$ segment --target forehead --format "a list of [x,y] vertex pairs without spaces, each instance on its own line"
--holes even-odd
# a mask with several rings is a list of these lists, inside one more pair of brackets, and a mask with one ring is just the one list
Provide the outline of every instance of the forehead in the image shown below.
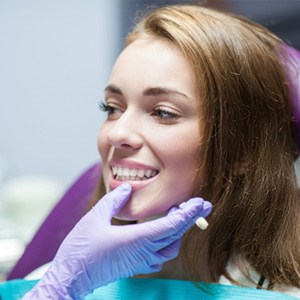
[[167,87],[179,90],[192,96],[196,94],[194,73],[189,63],[175,45],[168,41],[159,39],[142,38],[133,42],[126,47],[120,55],[117,60],[112,71],[110,81],[115,84],[120,85],[126,85],[134,80],[135,86],[145,87],[150,86],[159,86],[163,85]]

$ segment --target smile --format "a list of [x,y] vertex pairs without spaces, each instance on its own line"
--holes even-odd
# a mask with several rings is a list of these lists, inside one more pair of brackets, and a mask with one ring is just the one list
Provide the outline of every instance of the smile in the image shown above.
[[149,169],[139,169],[131,168],[116,166],[112,166],[112,172],[114,179],[118,180],[119,181],[141,181],[149,179],[157,175],[158,171],[157,170]]

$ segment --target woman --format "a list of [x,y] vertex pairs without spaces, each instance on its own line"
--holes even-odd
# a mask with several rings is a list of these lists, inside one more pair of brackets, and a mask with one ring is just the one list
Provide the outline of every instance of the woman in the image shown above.
[[[95,207],[100,209],[88,214],[63,243],[49,270],[36,287],[25,299],[33,299],[38,292],[50,295],[55,290],[63,290],[65,299],[80,298],[98,286],[102,286],[121,278],[139,274],[143,277],[149,277],[228,284],[273,291],[264,293],[263,299],[280,299],[284,294],[300,297],[300,237],[299,230],[300,204],[293,164],[298,155],[295,127],[297,123],[292,116],[292,101],[298,97],[290,81],[295,79],[294,66],[281,40],[264,28],[240,17],[197,6],[174,5],[157,9],[145,16],[128,36],[127,45],[115,64],[109,83],[105,90],[105,102],[100,106],[108,115],[99,133],[99,148],[103,164],[103,174],[99,190],[99,196],[109,192]],[[187,199],[196,197],[208,198],[215,208],[207,218],[210,227],[204,232],[194,225],[183,235],[179,256],[175,259],[180,243],[179,237],[188,229],[199,215],[206,217],[211,210],[209,204],[198,199],[183,204]],[[173,207],[183,208],[185,219],[173,229],[162,228],[163,222],[180,219],[180,210]],[[90,237],[83,236],[92,226],[96,226],[104,237],[97,245],[90,242],[98,239],[98,231]],[[159,240],[165,242],[158,254],[146,252]],[[112,216],[124,226],[105,231]],[[113,198],[118,203],[114,208],[107,198]],[[111,236],[119,242],[106,244]],[[108,248],[114,255],[101,255]],[[123,240],[118,236],[124,227],[129,233],[123,230]],[[192,221],[183,227],[189,215]],[[170,214],[160,219],[164,215],[171,209]],[[245,295],[250,290],[243,288]],[[148,256],[150,261],[143,265]],[[140,239],[130,239],[139,235]],[[77,258],[81,254],[80,264]],[[106,268],[98,270],[104,264]]]
[[[210,226],[206,232],[201,232],[194,226],[183,238],[180,257],[176,263],[178,274],[174,273],[173,260],[171,272],[165,267],[161,276],[200,281],[218,282],[226,279],[235,284],[255,285],[270,289],[287,291],[287,286],[300,287],[300,261],[299,208],[298,188],[292,164],[297,154],[289,97],[289,87],[285,81],[284,67],[281,63],[284,54],[281,40],[260,26],[242,18],[195,6],[174,6],[160,9],[152,13],[139,23],[127,39],[127,46],[119,58],[112,73],[111,82],[107,89],[107,100],[104,109],[108,111],[108,120],[104,123],[99,138],[99,147],[104,166],[103,177],[107,191],[121,180],[129,180],[117,171],[110,172],[109,167],[119,166],[113,155],[124,160],[140,156],[141,149],[147,147],[161,160],[168,171],[176,177],[171,185],[159,168],[148,187],[155,199],[163,199],[165,204],[176,181],[175,193],[183,198],[200,195],[212,202],[214,210],[209,219]],[[141,201],[146,193],[146,188],[137,191],[132,200],[126,205],[122,219],[137,220],[151,217],[164,211],[161,202],[157,211],[151,197]],[[146,124],[147,113],[159,119],[157,127]],[[163,183],[156,188],[155,183]]]

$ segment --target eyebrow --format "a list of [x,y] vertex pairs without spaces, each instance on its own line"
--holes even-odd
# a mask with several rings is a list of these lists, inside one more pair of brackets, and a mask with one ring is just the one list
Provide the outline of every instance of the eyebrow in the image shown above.
[[[146,88],[143,92],[143,96],[157,96],[162,95],[177,94],[189,100],[190,100],[190,97],[189,97],[185,94],[175,89],[173,89],[162,87],[148,87],[150,88]],[[123,93],[121,89],[115,85],[113,84],[109,84],[104,90],[105,92],[109,92],[123,96]]]
[[175,89],[173,89],[162,87],[149,87],[143,91],[143,95],[146,96],[154,96],[163,95],[176,94],[182,96],[187,99],[190,99],[187,95]]
[[109,92],[120,95],[124,95],[123,94],[120,88],[119,89],[116,85],[110,84],[107,86],[106,86],[104,90],[105,92]]

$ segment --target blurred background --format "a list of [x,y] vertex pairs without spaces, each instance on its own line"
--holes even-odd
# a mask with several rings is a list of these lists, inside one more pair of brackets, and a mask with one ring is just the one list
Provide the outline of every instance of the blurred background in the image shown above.
[[204,1],[106,0],[0,0],[0,128],[1,132],[0,147],[0,249],[0,275],[6,272],[20,255],[35,231],[69,185],[88,167],[99,160],[96,142],[99,127],[103,121],[104,115],[99,112],[98,107],[114,61],[122,48],[124,38],[133,24],[137,12],[146,8],[175,3],[200,3],[238,13],[260,23],[275,32],[287,43],[300,49],[299,17],[300,13],[300,0],[224,0]]

